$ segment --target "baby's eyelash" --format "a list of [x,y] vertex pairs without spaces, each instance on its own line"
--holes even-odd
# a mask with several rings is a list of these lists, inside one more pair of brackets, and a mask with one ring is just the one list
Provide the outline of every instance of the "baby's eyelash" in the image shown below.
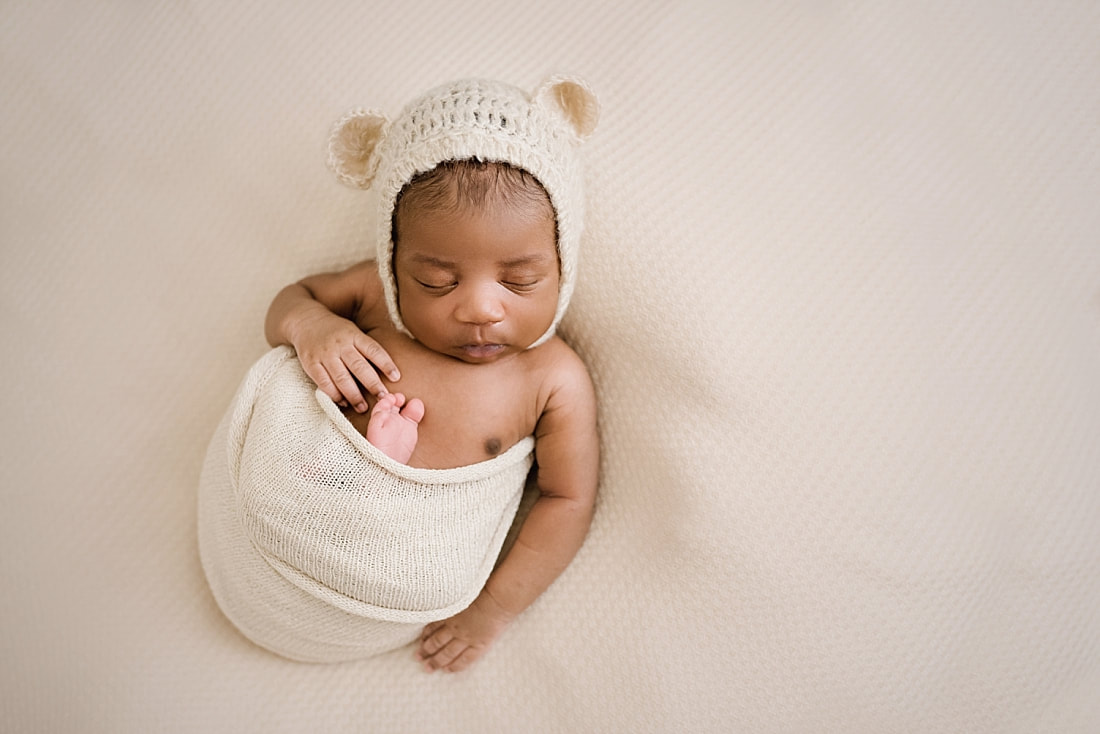
[[443,291],[454,287],[458,283],[449,283],[440,285],[424,282],[417,279],[417,283],[421,286],[430,291]]
[[514,291],[520,291],[520,292],[532,290],[538,286],[540,281],[535,279],[534,281],[524,282],[508,281],[504,281],[502,285]]

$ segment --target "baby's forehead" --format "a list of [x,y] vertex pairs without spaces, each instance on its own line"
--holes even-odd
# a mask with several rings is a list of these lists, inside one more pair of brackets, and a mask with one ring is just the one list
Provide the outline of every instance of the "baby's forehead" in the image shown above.
[[[535,268],[557,263],[558,259],[556,250],[526,251],[517,246],[514,253],[506,252],[491,260],[492,264],[504,269],[512,269]],[[425,250],[409,248],[401,259],[410,264],[446,269],[454,269],[473,259],[472,257],[454,256],[450,257]]]
[[402,226],[402,235],[394,240],[393,260],[412,268],[442,269],[453,273],[471,268],[491,268],[496,271],[537,270],[561,265],[554,224],[546,219],[513,210],[481,210],[458,212],[434,211],[410,214]]

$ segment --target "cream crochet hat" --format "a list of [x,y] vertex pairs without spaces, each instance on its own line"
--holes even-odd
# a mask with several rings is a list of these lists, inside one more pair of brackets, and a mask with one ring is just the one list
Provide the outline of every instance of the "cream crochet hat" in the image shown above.
[[556,214],[561,276],[557,309],[551,327],[532,347],[550,339],[565,312],[575,285],[579,241],[583,227],[584,205],[583,177],[577,148],[595,129],[599,112],[598,100],[586,83],[575,77],[555,76],[542,83],[531,96],[512,85],[479,79],[461,80],[433,89],[410,103],[392,123],[381,112],[356,108],[336,124],[329,141],[328,162],[343,184],[371,191],[377,226],[377,261],[391,318],[398,329],[409,335],[399,312],[396,283],[392,270],[392,216],[398,194],[415,175],[432,170],[443,161],[473,159],[508,163],[532,174],[547,191]]

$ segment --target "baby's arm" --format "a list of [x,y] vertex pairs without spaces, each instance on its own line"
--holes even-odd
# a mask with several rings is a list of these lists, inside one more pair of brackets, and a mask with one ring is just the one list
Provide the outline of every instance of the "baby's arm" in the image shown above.
[[270,305],[265,322],[265,336],[272,346],[286,344],[294,347],[305,372],[334,402],[351,404],[357,412],[365,412],[367,406],[355,378],[371,393],[382,396],[387,392],[376,372],[375,366],[393,380],[399,379],[399,373],[388,353],[373,339],[366,335],[358,324],[380,319],[384,305],[381,283],[373,262],[367,261],[340,272],[310,276],[281,290]]
[[478,659],[511,621],[549,587],[573,559],[584,540],[592,518],[597,486],[599,455],[594,389],[585,367],[569,349],[561,379],[552,392],[536,430],[537,484],[540,494],[524,522],[514,544],[471,606],[452,618],[426,626],[416,656],[428,670],[443,669],[453,673],[463,669]]

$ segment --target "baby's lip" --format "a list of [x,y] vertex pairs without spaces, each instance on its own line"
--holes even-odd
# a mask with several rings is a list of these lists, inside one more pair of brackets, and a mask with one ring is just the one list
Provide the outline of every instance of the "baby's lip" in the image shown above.
[[484,359],[496,356],[505,349],[505,345],[496,343],[473,343],[462,345],[458,349],[466,356],[473,359]]

